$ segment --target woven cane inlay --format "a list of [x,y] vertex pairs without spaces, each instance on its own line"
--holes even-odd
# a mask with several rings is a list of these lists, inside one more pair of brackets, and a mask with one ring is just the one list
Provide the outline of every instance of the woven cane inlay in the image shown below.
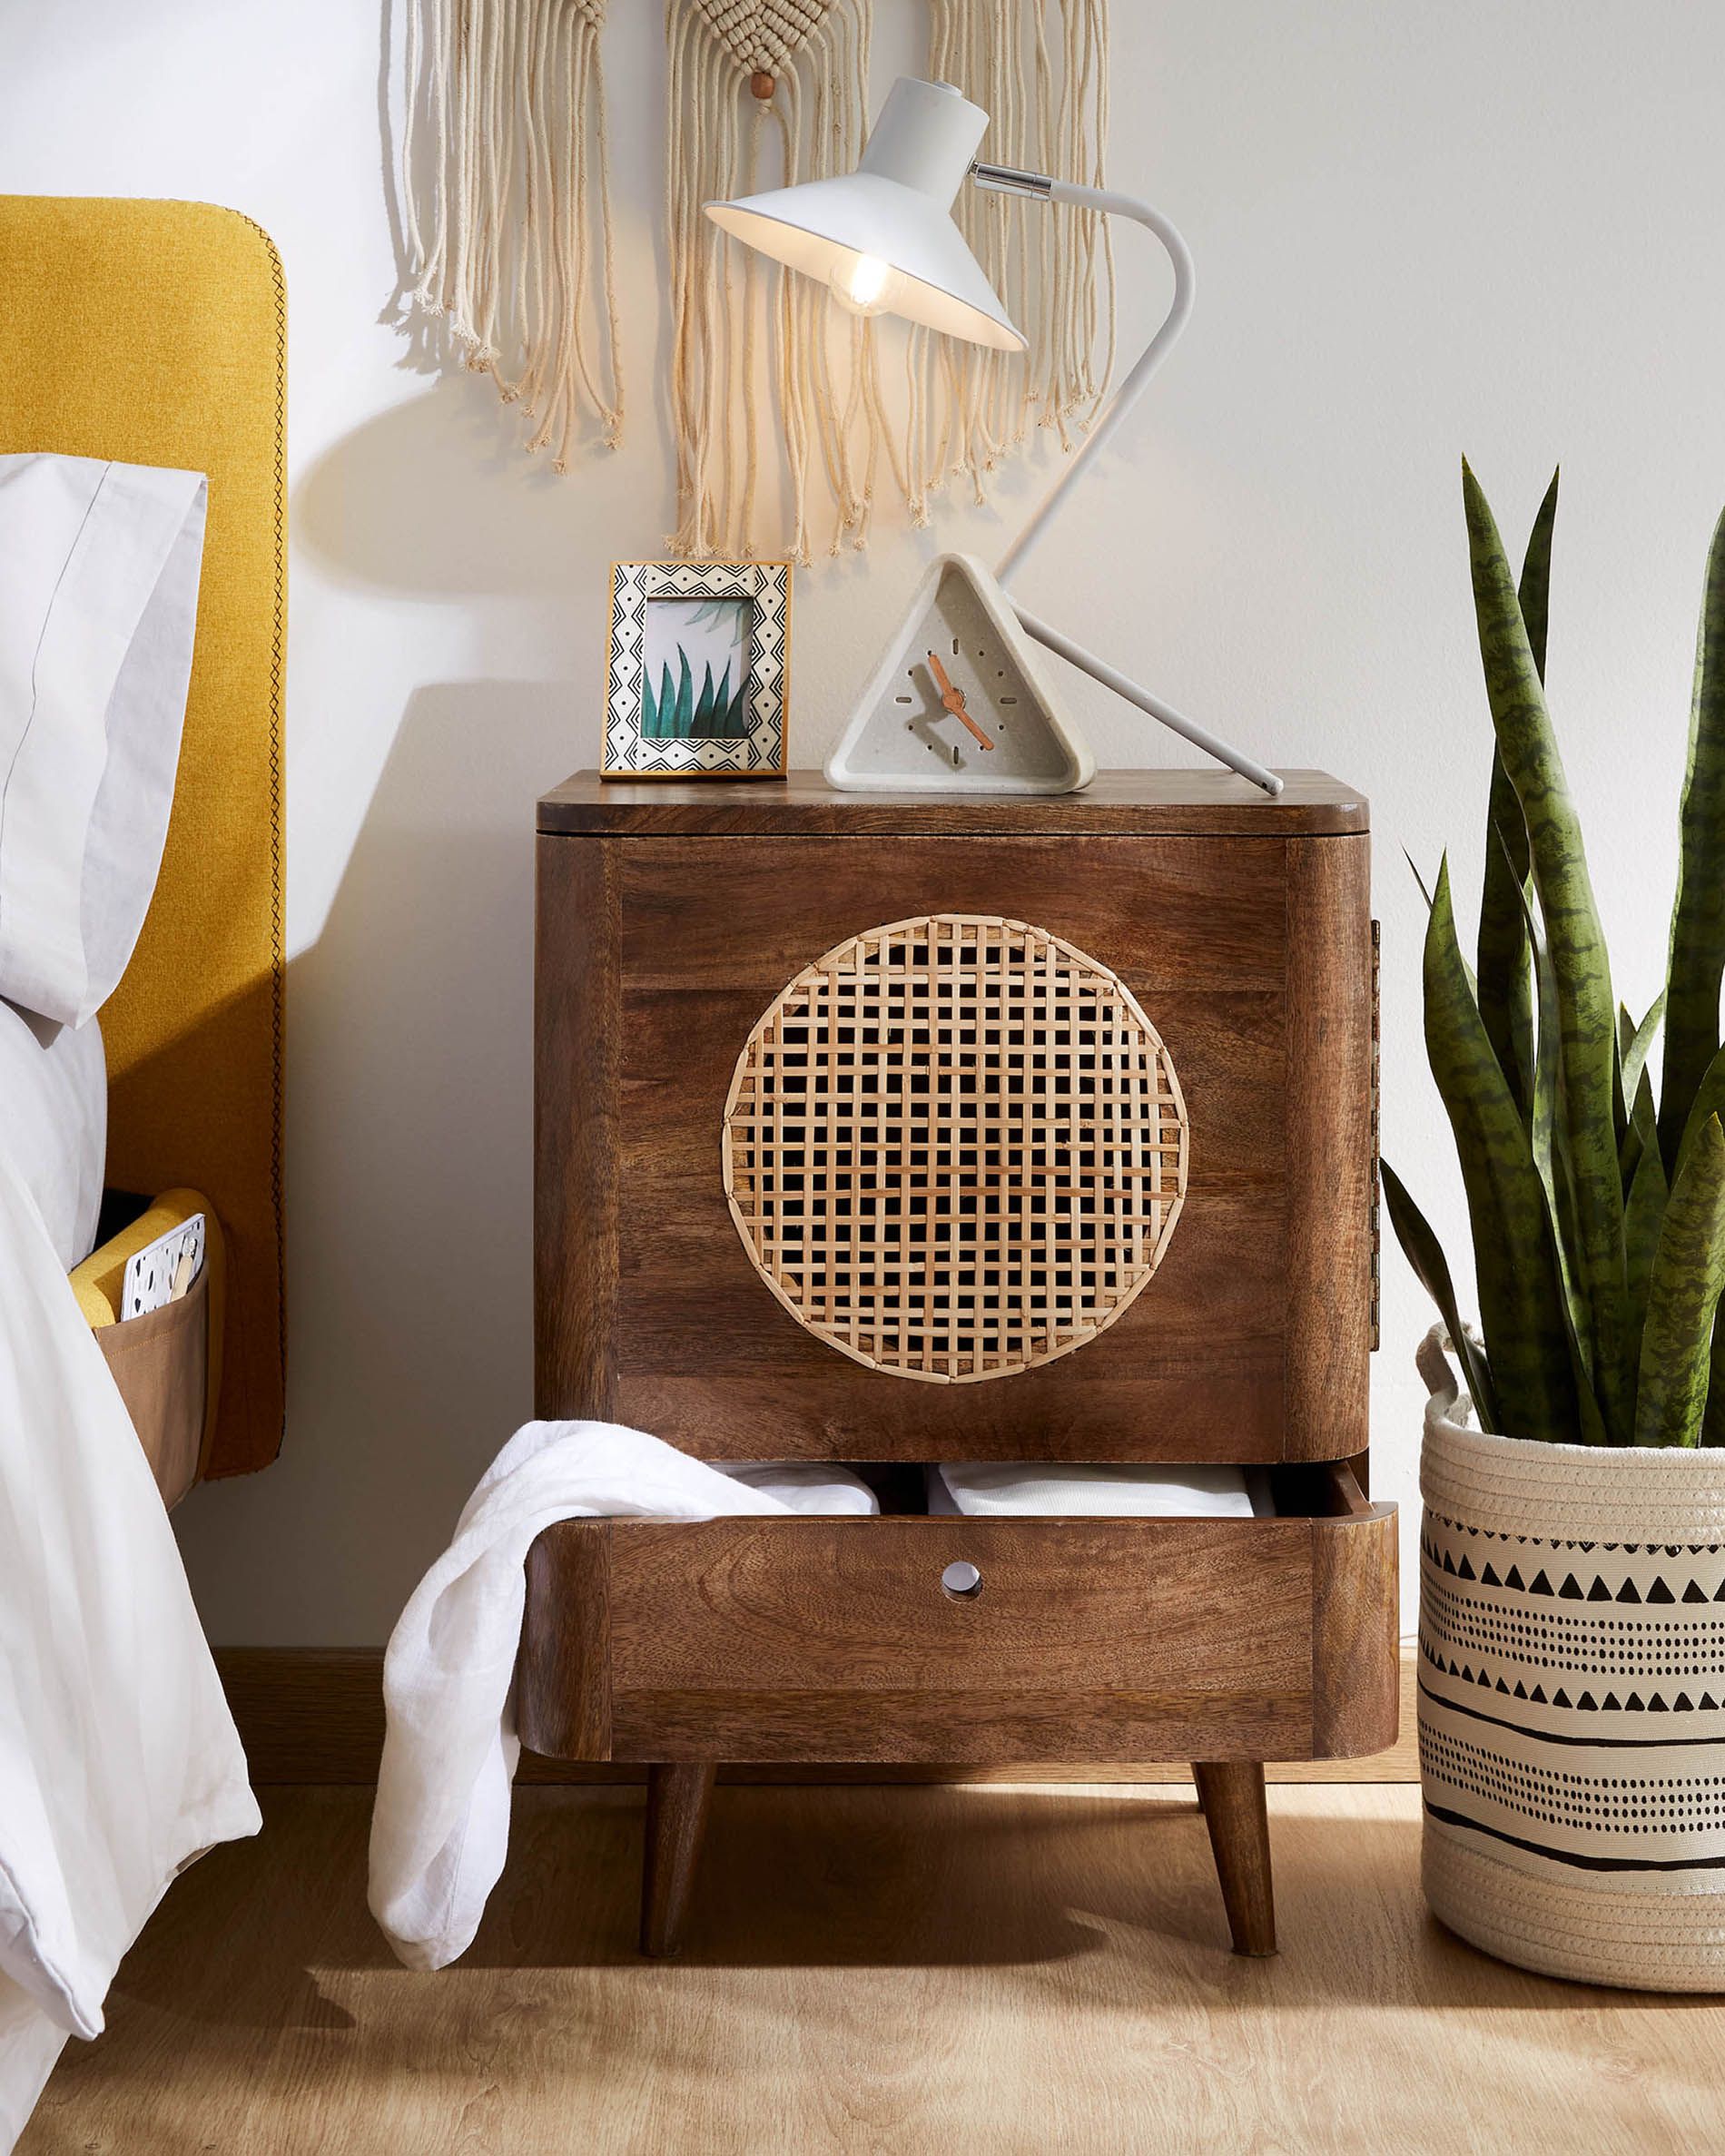
[[1034,1367],[1086,1344],[1117,1318],[1151,1277],[1175,1225],[1187,1182],[1186,1108],[1165,1046],[1129,990],[1109,970],[1047,930],[1015,920],[944,914],[870,929],[808,966],[784,990],[752,1032],[737,1064],[725,1109],[722,1164],[732,1214],[754,1264],[794,1317],[840,1352],[888,1373],[935,1382],[971,1383]]

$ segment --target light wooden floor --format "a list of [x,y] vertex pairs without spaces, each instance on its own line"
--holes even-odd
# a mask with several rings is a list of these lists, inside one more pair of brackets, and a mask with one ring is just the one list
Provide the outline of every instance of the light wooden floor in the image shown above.
[[261,1841],[214,1852],[178,1884],[118,1977],[102,2040],[68,2048],[20,2154],[439,2156],[445,2151],[665,2151],[666,2156],[817,2156],[824,2151],[1041,2156],[1041,2151],[1540,2152],[1572,2156],[1725,2146],[1725,2024],[1713,2004],[1575,1988],[1498,1967],[1443,1933],[1421,1908],[1415,1789],[1285,1785],[1271,1793],[1283,1954],[1257,1964],[1229,1956],[1203,1829],[1188,1791],[1062,1787],[721,1788],[686,1956],[648,1966],[632,1953],[640,1801],[637,1790],[523,1790],[511,1861],[474,1950],[440,1975],[411,1974],[393,1964],[364,1910],[365,1791],[269,1791]]

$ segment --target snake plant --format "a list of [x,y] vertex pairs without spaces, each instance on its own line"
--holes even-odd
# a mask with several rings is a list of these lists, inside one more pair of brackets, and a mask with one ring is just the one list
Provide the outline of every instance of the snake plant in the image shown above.
[[[1405,1254],[1436,1303],[1458,1354],[1482,1427],[1508,1435],[1561,1442],[1649,1446],[1725,1444],[1725,1326],[1715,1328],[1725,1271],[1725,1053],[1720,1039],[1720,982],[1725,970],[1725,515],[1714,530],[1705,582],[1680,823],[1680,863],[1665,990],[1639,1023],[1616,1001],[1584,846],[1543,688],[1556,477],[1538,513],[1517,584],[1483,490],[1464,463],[1464,487],[1480,649],[1495,736],[1475,964],[1470,969],[1460,942],[1446,859],[1429,894],[1422,979],[1427,1056],[1456,1141],[1474,1252],[1480,1332],[1464,1329],[1443,1248],[1402,1182],[1385,1166],[1386,1208]],[[1657,1105],[1650,1050],[1662,1024],[1664,1039]]]

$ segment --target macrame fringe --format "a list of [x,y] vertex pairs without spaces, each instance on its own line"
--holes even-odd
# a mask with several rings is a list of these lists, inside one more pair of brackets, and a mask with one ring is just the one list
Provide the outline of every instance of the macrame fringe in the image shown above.
[[[1053,427],[1065,448],[1095,417],[1112,373],[1117,341],[1113,259],[1105,222],[1092,213],[964,188],[954,211],[983,268],[1030,340],[1025,357],[985,350],[920,328],[886,330],[846,318],[814,282],[784,272],[719,233],[702,214],[703,202],[850,169],[866,138],[871,0],[668,0],[667,195],[673,285],[671,407],[678,461],[678,520],[668,550],[693,558],[754,556],[763,386],[769,391],[788,477],[792,557],[809,561],[821,523],[828,553],[866,545],[882,461],[916,526],[929,523],[931,497],[951,477],[968,474],[975,500],[986,500],[986,477],[1040,426]],[[952,82],[991,115],[985,153],[993,160],[1101,185],[1108,130],[1109,0],[931,0],[931,76]],[[888,336],[901,340],[903,376],[888,389],[881,358]],[[763,137],[775,133],[778,171],[764,172]]]
[[[677,524],[667,543],[672,554],[695,559],[754,557],[764,389],[783,445],[794,560],[811,559],[818,500],[829,508],[828,551],[866,542],[882,427],[872,326],[837,315],[825,290],[730,242],[702,212],[705,202],[849,170],[866,140],[870,0],[665,0],[668,55],[666,194],[672,291],[670,399],[677,458]],[[777,153],[770,174],[763,148],[769,134]]]
[[401,197],[414,307],[446,327],[469,368],[492,376],[505,402],[520,401],[534,425],[528,450],[552,449],[553,469],[563,472],[580,432],[594,428],[608,448],[620,443],[623,410],[606,103],[600,43],[606,0],[407,0],[407,101],[402,139]]
[[[1064,448],[1094,418],[1113,372],[1117,339],[1114,264],[1106,221],[1094,213],[968,187],[961,191],[954,212],[970,245],[1030,344],[1022,359],[912,330],[908,363],[912,377],[933,384],[914,409],[907,445],[907,499],[913,522],[927,523],[929,495],[949,476],[969,475],[976,502],[986,500],[984,477],[1039,425],[1055,428]],[[1109,0],[932,0],[931,76],[952,83],[991,115],[982,153],[991,161],[1103,186],[1109,121]]]
[[[1031,342],[1023,359],[892,325],[903,360],[888,384],[877,325],[843,316],[823,290],[730,241],[702,214],[704,202],[851,169],[866,138],[872,0],[665,0],[668,54],[666,189],[672,292],[669,399],[677,463],[677,511],[668,550],[690,559],[756,557],[763,442],[778,439],[788,500],[789,553],[798,561],[866,545],[883,463],[914,524],[928,523],[931,496],[961,474],[983,502],[987,476],[1040,425],[1055,428],[1064,447],[1094,418],[1113,369],[1116,338],[1114,270],[1106,224],[1093,214],[964,188],[955,212],[982,265]],[[407,97],[401,197],[414,306],[534,421],[528,449],[549,448],[558,472],[585,432],[617,446],[624,417],[602,48],[606,0],[407,0]],[[1107,137],[1109,0],[931,0],[930,70],[991,112],[991,159],[1101,184]],[[777,505],[781,458],[769,458]]]

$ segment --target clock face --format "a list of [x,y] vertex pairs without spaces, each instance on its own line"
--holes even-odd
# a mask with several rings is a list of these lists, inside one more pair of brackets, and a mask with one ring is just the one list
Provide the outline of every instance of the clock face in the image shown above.
[[894,692],[894,705],[907,713],[906,728],[922,733],[932,753],[949,759],[954,771],[972,769],[986,777],[992,759],[1010,751],[1010,740],[1026,696],[1023,680],[1008,652],[991,649],[986,642],[966,650],[961,629],[951,635],[949,651],[930,647],[920,667],[914,659],[906,670],[907,689]]
[[1060,793],[1089,779],[1088,761],[1054,700],[1007,599],[985,570],[951,556],[936,566],[827,767],[827,776],[836,787]]

